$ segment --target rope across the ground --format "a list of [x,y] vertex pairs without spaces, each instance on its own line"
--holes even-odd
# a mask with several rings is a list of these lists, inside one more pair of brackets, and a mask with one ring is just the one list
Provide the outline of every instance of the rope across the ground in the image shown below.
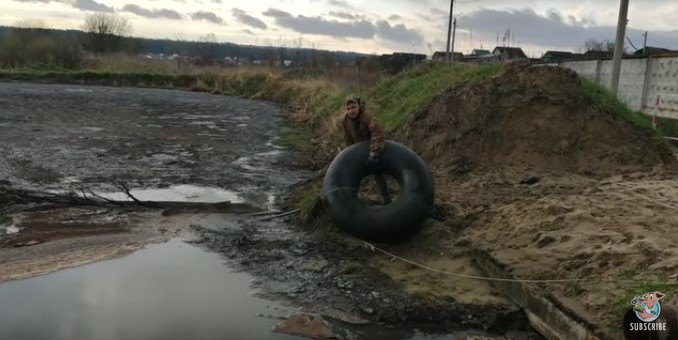
[[613,279],[594,277],[573,278],[555,279],[516,279],[496,277],[471,275],[456,273],[451,272],[431,267],[414,261],[397,255],[387,251],[368,242],[364,242],[365,246],[371,250],[382,253],[396,260],[410,264],[435,273],[459,278],[499,282],[528,283],[560,283],[583,282],[604,282],[627,283],[631,283],[635,284],[640,283],[656,285],[678,285],[678,282],[650,282],[637,280],[621,279]]

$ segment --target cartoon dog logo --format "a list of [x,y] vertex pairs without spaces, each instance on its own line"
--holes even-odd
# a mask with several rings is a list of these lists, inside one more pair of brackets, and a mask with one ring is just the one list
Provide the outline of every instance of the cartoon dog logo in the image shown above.
[[645,293],[641,296],[635,296],[631,302],[634,307],[633,309],[636,315],[641,321],[646,322],[652,322],[658,318],[661,312],[661,307],[659,301],[661,299],[666,295],[658,291]]

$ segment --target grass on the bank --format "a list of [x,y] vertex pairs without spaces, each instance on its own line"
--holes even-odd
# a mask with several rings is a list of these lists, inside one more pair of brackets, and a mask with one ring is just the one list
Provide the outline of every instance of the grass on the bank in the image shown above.
[[600,105],[606,110],[614,113],[624,120],[630,123],[640,130],[648,134],[659,138],[662,132],[654,129],[648,116],[636,111],[631,110],[627,105],[618,100],[614,94],[602,86],[588,80],[582,78],[582,91],[587,98]]
[[498,74],[502,66],[498,64],[486,64],[482,65],[464,64],[430,63],[385,80],[372,91],[371,95],[378,104],[380,113],[378,118],[386,130],[392,131],[403,125],[415,113],[423,108],[437,96],[454,85],[466,81],[481,81]]
[[2,214],[0,214],[0,225],[4,225],[9,224],[12,222],[12,218],[9,216]]
[[[663,282],[667,279],[656,276],[649,272],[642,272],[635,268],[630,268],[620,273],[618,277],[620,281],[613,290],[616,297],[609,306],[608,312],[611,319],[610,327],[616,329],[621,329],[622,325],[623,317],[626,312],[631,307],[631,300],[636,296],[640,296],[645,293],[650,292],[659,291],[665,294],[672,295],[678,294],[678,290],[676,286]],[[633,281],[632,283],[623,281]]]
[[[658,123],[657,128],[664,136],[678,138],[678,119],[672,119],[660,118]],[[651,117],[647,116],[648,121],[651,121]]]
[[319,193],[320,189],[319,187],[314,190],[309,190],[305,192],[299,201],[297,205],[298,209],[300,209],[300,219],[303,221],[308,221],[316,216],[320,208],[321,196]]

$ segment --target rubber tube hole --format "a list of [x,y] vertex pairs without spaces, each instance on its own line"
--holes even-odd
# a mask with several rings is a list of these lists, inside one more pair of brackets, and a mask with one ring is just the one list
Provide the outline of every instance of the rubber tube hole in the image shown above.
[[360,185],[358,193],[358,198],[366,204],[375,205],[385,205],[387,202],[382,195],[378,182],[380,181],[379,176],[386,184],[389,198],[392,203],[400,197],[401,191],[401,187],[396,178],[385,174],[379,174],[376,179],[374,175],[370,175],[362,179]]

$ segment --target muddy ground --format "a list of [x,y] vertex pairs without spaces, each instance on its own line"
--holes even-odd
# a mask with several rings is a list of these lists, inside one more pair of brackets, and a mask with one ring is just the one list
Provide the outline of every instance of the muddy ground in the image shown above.
[[[317,229],[298,227],[283,221],[261,221],[256,218],[223,214],[172,211],[171,215],[156,209],[122,209],[114,207],[56,207],[37,204],[3,205],[1,212],[12,216],[11,233],[0,238],[0,281],[23,278],[126,254],[149,243],[162,242],[181,235],[194,235],[196,243],[222,254],[234,264],[257,277],[256,285],[263,295],[278,298],[350,324],[379,323],[424,329],[438,334],[458,330],[501,338],[539,338],[528,325],[525,314],[486,283],[454,279],[395,261],[368,248],[361,242],[343,235],[327,224]],[[0,83],[0,146],[0,179],[6,185],[59,192],[87,188],[99,193],[116,191],[115,183],[123,182],[132,189],[160,189],[183,185],[217,188],[263,209],[277,209],[290,186],[308,177],[311,173],[300,169],[300,165],[307,163],[304,157],[276,145],[275,141],[284,124],[277,107],[269,103],[207,94],[164,90]],[[422,235],[409,242],[387,248],[392,251],[410,254],[435,267],[438,257],[448,269],[467,274],[481,274],[465,255],[464,245],[452,246],[423,242],[433,237],[454,243],[455,233],[465,228],[472,219],[457,216],[450,209],[446,223],[432,222]]]

